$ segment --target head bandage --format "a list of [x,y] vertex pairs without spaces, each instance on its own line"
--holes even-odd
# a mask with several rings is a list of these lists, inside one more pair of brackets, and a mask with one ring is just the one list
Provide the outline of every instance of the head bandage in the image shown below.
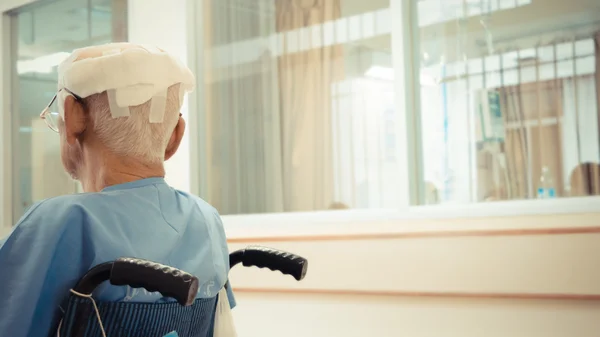
[[[192,91],[195,81],[194,76],[188,68],[173,56],[155,47],[119,43],[75,50],[58,68],[58,89],[66,88],[83,98],[106,91],[111,114],[113,118],[126,117],[130,115],[129,107],[139,105],[151,100],[149,123],[161,123],[164,118],[167,100],[167,89],[174,84],[180,83],[179,104],[182,105],[184,93]],[[69,94],[63,89],[59,94],[59,113],[64,119],[64,101]],[[94,53],[92,57],[85,57]]]

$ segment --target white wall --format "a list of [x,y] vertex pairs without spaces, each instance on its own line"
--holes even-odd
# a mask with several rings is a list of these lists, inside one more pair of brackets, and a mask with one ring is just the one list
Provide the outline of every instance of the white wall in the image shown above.
[[[186,12],[187,0],[128,0],[128,26],[129,42],[154,45],[168,51],[187,64],[187,35]],[[187,129],[179,149],[175,156],[166,162],[166,180],[173,186],[184,191],[190,191],[190,144],[189,139],[190,125],[188,124]],[[188,104],[186,99],[182,108],[182,114],[187,120],[188,114]]]
[[597,337],[600,333],[598,319],[600,304],[589,302],[530,300],[498,300],[391,297],[377,296],[334,296],[263,294],[238,294],[239,307],[234,310],[239,337],[270,336],[305,337],[369,337],[504,337]]
[[[344,225],[322,225],[326,229],[312,238],[307,232],[273,235],[257,226],[242,228],[241,223],[226,217],[225,223],[232,250],[254,243],[295,252],[310,259],[307,279],[299,283],[278,273],[256,268],[235,268],[230,275],[238,301],[238,307],[234,310],[239,336],[280,336],[301,337],[402,336],[461,337],[500,336],[520,337],[543,336],[547,337],[600,336],[600,244],[600,214],[563,214],[508,217],[437,220],[413,220],[374,222],[362,231],[343,230]],[[356,224],[348,223],[347,228],[357,228]],[[363,231],[368,231],[379,236],[369,236]]]

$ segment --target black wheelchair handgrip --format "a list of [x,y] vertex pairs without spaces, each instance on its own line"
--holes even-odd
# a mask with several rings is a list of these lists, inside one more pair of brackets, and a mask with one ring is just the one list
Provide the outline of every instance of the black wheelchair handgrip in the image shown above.
[[133,258],[120,258],[113,262],[109,280],[112,285],[123,286],[129,286],[135,288],[143,288],[150,292],[159,292],[164,296],[176,299],[179,304],[186,306],[193,305],[198,292],[199,282],[196,277],[179,269],[146,260]]
[[241,261],[244,267],[253,266],[261,268],[267,268],[274,271],[280,271],[281,273],[293,276],[298,281],[302,280],[305,276],[307,271],[308,263],[306,259],[294,254],[266,247],[258,246],[251,246],[244,249]]

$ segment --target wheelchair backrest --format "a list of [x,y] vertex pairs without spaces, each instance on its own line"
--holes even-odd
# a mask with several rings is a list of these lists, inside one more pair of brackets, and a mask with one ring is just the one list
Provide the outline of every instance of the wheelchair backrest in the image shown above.
[[[179,337],[212,337],[215,311],[217,301],[217,297],[206,299],[198,299],[190,306],[183,306],[176,302],[162,303],[103,302],[96,302],[102,321],[107,336],[128,337],[162,337],[175,330]],[[77,337],[102,337],[100,326],[91,300],[71,294],[60,330],[60,336]]]

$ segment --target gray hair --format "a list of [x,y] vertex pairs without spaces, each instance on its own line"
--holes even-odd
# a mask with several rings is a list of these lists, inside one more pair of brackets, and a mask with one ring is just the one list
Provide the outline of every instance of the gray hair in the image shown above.
[[181,106],[179,84],[176,84],[168,88],[166,107],[163,123],[150,123],[149,118],[151,104],[150,100],[140,105],[130,107],[130,116],[126,117],[113,118],[111,114],[108,99],[106,92],[89,96],[84,100],[89,110],[94,129],[100,140],[109,150],[118,155],[135,158],[147,164],[154,164],[164,162],[165,151],[173,131],[179,119],[179,114]]

